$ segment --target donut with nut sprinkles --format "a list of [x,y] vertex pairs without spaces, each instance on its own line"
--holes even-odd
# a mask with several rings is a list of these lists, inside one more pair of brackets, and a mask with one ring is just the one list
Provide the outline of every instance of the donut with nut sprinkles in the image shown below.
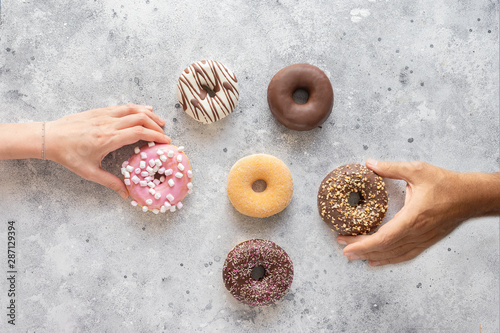
[[264,306],[273,304],[280,300],[289,290],[293,280],[293,264],[290,258],[286,252],[272,241],[259,239],[251,239],[238,244],[229,252],[225,261],[223,268],[223,280],[228,291],[238,300],[251,306]]
[[388,197],[385,184],[382,178],[364,166],[359,164],[350,164],[341,166],[330,172],[323,180],[319,188],[317,203],[319,212],[323,220],[329,225],[331,229],[343,235],[358,235],[367,234],[373,231],[379,226],[386,214],[388,207]]
[[151,142],[139,148],[138,146],[134,150],[135,154],[122,164],[122,174],[129,193],[134,200],[130,203],[134,206],[141,206],[144,212],[151,211],[156,214],[160,213],[164,213],[168,210],[172,212],[183,207],[182,201],[193,189],[192,179],[193,175],[189,160],[183,151],[184,147],[178,147],[166,144],[157,144]]
[[179,102],[185,112],[194,119],[205,124],[210,124],[223,118],[232,113],[239,99],[238,81],[234,73],[217,61],[209,60],[204,60],[192,64],[184,70],[177,83],[177,94]]

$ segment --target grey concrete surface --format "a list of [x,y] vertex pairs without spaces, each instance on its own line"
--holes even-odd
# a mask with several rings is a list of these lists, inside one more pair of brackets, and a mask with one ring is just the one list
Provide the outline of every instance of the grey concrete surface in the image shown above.
[[[386,1],[378,0],[334,1],[263,0],[179,1],[21,1],[1,1],[0,50],[0,122],[23,122],[49,120],[88,109],[129,102],[151,105],[167,122],[165,129],[177,144],[184,144],[195,173],[195,190],[179,213],[163,215],[144,214],[108,189],[82,179],[53,162],[37,160],[0,161],[0,268],[7,275],[7,221],[15,221],[17,230],[16,327],[7,324],[8,280],[0,278],[0,332],[480,332],[499,332],[498,218],[484,218],[467,222],[412,262],[372,269],[364,262],[347,262],[335,240],[335,236],[321,220],[316,209],[316,188],[329,170],[346,163],[362,162],[369,157],[391,160],[420,159],[455,171],[498,171],[498,84],[499,80],[498,1]],[[223,287],[221,272],[226,253],[240,241],[258,237],[272,240],[289,252],[296,268],[292,289],[280,303],[267,308],[251,308],[237,302]],[[322,128],[306,132],[289,131],[272,118],[266,102],[266,88],[273,75],[284,66],[301,62],[311,63],[323,69],[332,82],[336,98],[333,113]],[[293,173],[295,189],[292,203],[281,214],[262,220],[244,217],[232,208],[224,189],[229,168],[241,157],[254,153],[269,153],[285,161]],[[204,59],[218,60],[234,71],[240,81],[241,99],[234,113],[216,124],[202,125],[187,117],[177,105],[175,83],[182,70],[192,62]],[[388,181],[390,200],[389,220],[404,204],[404,182]],[[119,176],[120,163],[132,153],[134,146],[127,146],[107,156],[102,165]]]

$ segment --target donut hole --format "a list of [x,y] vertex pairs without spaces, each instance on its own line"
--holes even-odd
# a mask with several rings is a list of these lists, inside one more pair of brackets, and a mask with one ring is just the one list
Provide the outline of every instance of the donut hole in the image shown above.
[[364,200],[364,199],[361,193],[359,192],[351,192],[349,195],[348,199],[348,203],[352,206],[355,207],[360,205],[363,204]]
[[295,90],[293,94],[293,99],[296,104],[306,104],[309,98],[309,93],[306,89],[300,88],[296,90]]
[[216,96],[216,93],[211,89],[207,86],[205,85],[201,85],[202,89],[206,91],[209,96],[213,98],[214,97]]
[[255,192],[260,193],[265,191],[267,187],[267,185],[266,181],[265,181],[261,179],[254,181],[252,185],[252,190]]
[[259,281],[263,279],[266,273],[266,269],[263,266],[259,265],[252,268],[251,272],[251,276],[253,280]]

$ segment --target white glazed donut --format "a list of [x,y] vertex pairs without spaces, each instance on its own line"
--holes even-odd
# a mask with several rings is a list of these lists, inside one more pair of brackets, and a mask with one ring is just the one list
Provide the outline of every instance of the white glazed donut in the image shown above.
[[[212,123],[223,118],[232,113],[239,99],[238,81],[234,73],[218,62],[211,60],[204,60],[192,64],[184,70],[177,83],[177,91],[178,99],[184,110],[191,117],[200,122],[207,124]],[[212,97],[209,93],[209,90],[216,94]]]

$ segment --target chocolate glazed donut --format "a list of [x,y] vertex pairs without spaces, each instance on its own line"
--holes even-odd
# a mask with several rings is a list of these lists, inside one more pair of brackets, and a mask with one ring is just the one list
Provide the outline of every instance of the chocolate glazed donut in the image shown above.
[[[322,124],[328,117],[332,110],[334,98],[333,91],[330,81],[323,71],[313,65],[307,64],[294,64],[280,70],[272,79],[269,85],[267,94],[269,107],[273,115],[280,123],[289,128],[294,130],[303,131],[311,130]],[[298,104],[294,101],[293,96],[294,92],[300,89],[304,90],[309,94],[306,104]]]
[[380,225],[385,216],[388,209],[388,196],[385,183],[382,178],[364,166],[359,164],[347,164],[339,167],[330,172],[323,180],[319,188],[317,200],[318,209],[322,218],[332,229],[343,235],[359,235],[371,233]]

